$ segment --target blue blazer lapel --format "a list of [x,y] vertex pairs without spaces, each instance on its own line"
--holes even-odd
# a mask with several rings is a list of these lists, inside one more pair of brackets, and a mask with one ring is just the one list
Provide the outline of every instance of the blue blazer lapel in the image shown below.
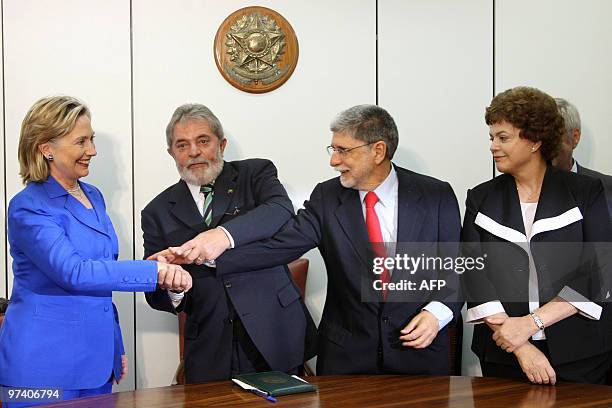
[[345,234],[347,239],[362,262],[371,267],[371,262],[369,262],[373,256],[369,241],[362,208],[358,191],[353,189],[344,188],[340,196],[340,205],[335,209],[335,214],[340,226]]
[[97,215],[99,222],[95,222],[93,217],[86,217],[86,209],[82,204],[72,197],[68,193],[53,177],[49,176],[44,186],[49,198],[57,200],[64,200],[64,206],[73,216],[76,219],[83,224],[105,235],[110,236],[105,227],[104,215],[101,211],[102,204],[97,198],[97,196],[89,186],[84,183],[80,183],[81,187],[89,199]]

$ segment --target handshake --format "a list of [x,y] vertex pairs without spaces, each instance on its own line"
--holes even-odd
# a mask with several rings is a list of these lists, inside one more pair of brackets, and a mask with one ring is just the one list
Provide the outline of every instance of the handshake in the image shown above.
[[224,229],[218,227],[198,234],[197,236],[178,247],[170,247],[154,254],[146,258],[149,260],[158,260],[163,257],[165,263],[178,265],[183,264],[195,264],[199,265],[204,264],[208,266],[214,266],[214,260],[218,257],[227,249],[231,247],[229,236]]
[[186,292],[190,290],[192,286],[192,276],[180,266],[171,264],[162,256],[156,256],[158,273],[157,282],[160,288],[180,292]]

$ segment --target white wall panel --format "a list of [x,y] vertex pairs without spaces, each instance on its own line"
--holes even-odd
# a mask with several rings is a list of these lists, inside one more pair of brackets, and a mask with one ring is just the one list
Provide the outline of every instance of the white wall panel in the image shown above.
[[[92,110],[92,122],[96,135],[98,155],[92,162],[91,172],[85,181],[97,185],[104,194],[108,211],[114,223],[119,239],[121,259],[131,259],[133,246],[131,132],[130,89],[130,43],[129,2],[121,0],[88,1],[68,0],[4,0],[4,21],[6,117],[6,157],[7,191],[9,199],[22,188],[18,174],[17,146],[21,121],[29,107],[39,98],[55,94],[73,95],[85,101]],[[119,308],[127,355],[133,356],[133,294],[120,294],[114,297]],[[128,389],[133,387],[135,377],[132,373],[119,389]]]
[[[336,176],[329,166],[325,147],[330,141],[329,122],[336,113],[357,103],[375,103],[375,4],[374,0],[324,2],[320,0],[308,2],[262,1],[257,4],[277,10],[290,22],[298,37],[300,52],[299,61],[291,79],[275,91],[260,95],[247,94],[234,88],[226,82],[216,68],[213,56],[213,43],[216,30],[224,19],[235,10],[253,4],[249,1],[186,0],[179,2],[159,0],[133,0],[134,57],[135,200],[137,230],[139,231],[139,212],[155,195],[179,179],[172,159],[166,152],[164,129],[175,107],[186,102],[199,102],[208,106],[221,120],[229,140],[226,156],[228,160],[256,157],[265,157],[273,160],[296,207],[300,207],[317,182]],[[169,385],[178,361],[178,350],[176,317],[151,310],[140,295],[137,312],[139,358],[138,387]],[[316,319],[320,318],[325,294],[326,276],[317,251],[307,255],[312,260],[307,291],[307,302]],[[137,256],[142,256],[142,238],[137,234]]]
[[[492,0],[474,0],[459,2],[451,0],[419,1],[386,0],[379,2],[379,20],[378,31],[379,53],[378,65],[379,79],[379,104],[388,110],[395,119],[400,133],[400,144],[393,162],[399,165],[450,182],[457,196],[462,213],[467,189],[491,178],[491,161],[488,149],[488,130],[484,123],[484,108],[490,100],[492,92]],[[472,369],[477,358],[468,350],[471,339],[470,327],[466,330],[464,353],[464,370],[469,374],[478,374]]]
[[[10,294],[9,295],[7,285],[8,275],[10,274],[9,267],[6,256],[6,248],[5,244],[6,240],[6,234],[4,234],[3,239],[0,244],[0,265],[4,265],[0,272],[0,297],[9,298]],[[0,190],[0,208],[3,208],[2,214],[0,214],[0,225],[1,231],[6,231],[5,204],[5,193],[4,182],[1,183]],[[2,166],[0,166],[0,180],[4,181],[5,177],[4,143],[0,143],[0,157],[2,157]],[[0,123],[4,123],[4,102],[3,98],[0,98]],[[3,141],[6,139],[3,126],[0,130],[0,134]],[[3,95],[3,82],[0,82],[0,95]],[[2,77],[4,68],[0,63],[0,78]],[[2,30],[0,30],[0,43],[2,43],[3,35]],[[0,7],[0,21],[2,21],[2,10]]]
[[499,92],[518,85],[534,86],[554,96],[565,98],[577,106],[581,116],[583,130],[581,142],[575,151],[575,156],[581,164],[608,174],[612,174],[612,163],[609,153],[612,149],[612,140],[609,136],[612,125],[612,117],[610,105],[610,92],[612,88],[612,27],[609,22],[612,11],[612,2],[605,0],[541,0],[536,2],[525,0],[498,0],[496,4],[496,55],[495,62],[496,78],[495,91]]

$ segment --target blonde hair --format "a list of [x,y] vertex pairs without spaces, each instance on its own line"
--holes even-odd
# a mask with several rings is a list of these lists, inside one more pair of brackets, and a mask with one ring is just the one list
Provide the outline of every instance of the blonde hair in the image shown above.
[[20,166],[20,175],[24,184],[31,182],[44,182],[50,174],[49,164],[38,147],[42,144],[56,140],[68,134],[74,129],[76,122],[80,116],[85,115],[91,119],[90,111],[84,103],[75,98],[68,96],[53,96],[38,100],[28,111],[22,123],[18,149],[18,155]]

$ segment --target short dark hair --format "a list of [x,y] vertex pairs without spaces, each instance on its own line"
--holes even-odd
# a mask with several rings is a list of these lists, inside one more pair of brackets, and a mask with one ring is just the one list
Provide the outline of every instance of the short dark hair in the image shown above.
[[546,161],[551,161],[556,155],[560,147],[565,131],[565,125],[564,120],[557,107],[556,100],[549,95],[535,88],[529,87],[515,87],[500,93],[493,98],[489,107],[486,108],[485,119],[487,126],[505,121],[520,129],[519,136],[533,142],[542,141],[541,154]]
[[375,105],[357,105],[346,110],[338,114],[331,124],[330,129],[333,133],[347,132],[353,137],[367,143],[373,143],[377,141],[384,141],[386,145],[386,158],[390,160],[392,159],[397,148],[399,139],[397,127],[391,115],[384,109]]

